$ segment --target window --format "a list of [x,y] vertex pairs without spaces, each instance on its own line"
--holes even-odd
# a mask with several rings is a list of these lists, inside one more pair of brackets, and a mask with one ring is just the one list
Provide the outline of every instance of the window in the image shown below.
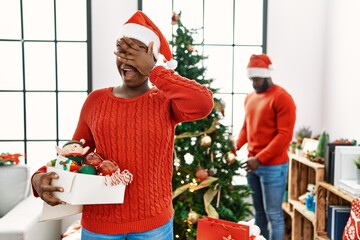
[[0,101],[1,105],[0,124],[0,152],[19,153],[27,153],[23,163],[31,164],[32,172],[56,156],[55,145],[61,145],[71,138],[76,126],[81,107],[87,95],[91,91],[90,28],[90,1],[84,0],[73,1],[69,0],[54,1],[42,0],[1,0],[0,5]]
[[[253,90],[252,85],[247,77],[246,68],[248,62],[251,54],[258,54],[266,52],[266,38],[267,0],[232,0],[216,1],[194,0],[159,0],[157,1],[142,1],[139,6],[158,26],[163,32],[166,37],[170,40],[172,31],[170,21],[173,9],[178,14],[181,10],[181,20],[186,27],[190,29],[198,29],[198,34],[192,37],[198,42],[195,47],[197,51],[202,51],[202,55],[209,57],[203,62],[207,69],[206,78],[215,80],[212,86],[219,89],[216,97],[223,99],[226,103],[225,116],[222,123],[230,128],[234,135],[238,135],[245,115],[244,108],[244,101],[246,94]],[[158,9],[162,9],[162,15],[159,15]]]

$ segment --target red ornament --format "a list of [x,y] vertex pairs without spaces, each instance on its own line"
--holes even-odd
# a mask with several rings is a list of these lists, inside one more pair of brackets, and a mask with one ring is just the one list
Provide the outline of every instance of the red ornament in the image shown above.
[[119,168],[117,164],[114,162],[110,160],[103,160],[98,167],[98,174],[101,175],[105,176],[107,175],[111,175],[116,172]]
[[97,168],[103,160],[101,156],[99,154],[92,152],[88,154],[84,160],[84,164],[92,165],[93,166]]
[[202,168],[198,169],[195,175],[200,181],[202,181],[208,178],[209,175],[207,170],[206,170]]

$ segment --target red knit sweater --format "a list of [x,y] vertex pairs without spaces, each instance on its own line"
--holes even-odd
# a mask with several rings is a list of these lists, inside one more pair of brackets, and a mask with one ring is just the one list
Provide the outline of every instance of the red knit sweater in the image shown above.
[[[96,90],[89,95],[82,108],[79,121],[73,139],[86,139],[86,145],[91,147],[89,153],[95,150],[105,159],[110,159],[117,162],[121,170],[129,170],[133,175],[133,182],[127,186],[123,204],[89,205],[84,205],[81,224],[89,231],[106,234],[116,234],[145,231],[159,227],[164,224],[173,216],[172,199],[172,167],[174,136],[175,126],[180,122],[197,120],[206,117],[211,111],[213,107],[213,101],[212,92],[205,87],[195,81],[184,78],[165,68],[159,66],[153,69],[149,77],[150,81],[156,86],[143,95],[129,99],[115,97],[112,93],[112,88]],[[43,172],[45,168],[38,170]]]
[[248,145],[249,157],[254,156],[264,165],[272,165],[285,163],[288,159],[287,150],[293,135],[293,131],[296,118],[296,106],[291,96],[284,89],[276,85],[274,85],[262,93],[258,94],[253,92],[248,95],[245,100],[245,110],[246,114],[243,126],[240,132],[237,142],[237,149],[240,149],[246,142]]

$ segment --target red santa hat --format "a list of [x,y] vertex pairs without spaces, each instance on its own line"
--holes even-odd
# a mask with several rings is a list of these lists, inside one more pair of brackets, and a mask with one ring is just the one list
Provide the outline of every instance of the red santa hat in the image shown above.
[[139,9],[133,16],[129,18],[127,22],[126,21],[120,30],[120,37],[127,36],[127,37],[136,39],[144,43],[144,44],[149,45],[153,41],[154,43],[153,47],[153,51],[154,57],[158,60],[160,52],[165,58],[167,67],[174,70],[177,66],[177,60],[172,59],[172,55],[170,47],[166,39],[163,35],[159,28],[141,11]]
[[258,55],[253,54],[250,58],[250,60],[248,64],[247,69],[248,76],[249,78],[256,77],[266,78],[270,77],[270,70],[272,70],[272,63],[270,59],[266,54],[262,54]]

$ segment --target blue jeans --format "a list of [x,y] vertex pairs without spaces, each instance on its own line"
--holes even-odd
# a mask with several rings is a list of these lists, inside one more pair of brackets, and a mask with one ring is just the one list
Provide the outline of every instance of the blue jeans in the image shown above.
[[86,229],[82,228],[81,236],[81,240],[153,240],[173,240],[173,219],[170,219],[166,224],[158,228],[151,230],[143,232],[134,233],[120,234],[99,234],[88,231]]
[[285,226],[284,228],[284,220],[282,207],[282,203],[287,181],[288,171],[288,163],[270,166],[260,165],[255,171],[247,174],[248,183],[252,191],[252,197],[255,210],[255,222],[261,230],[261,234],[268,240],[282,240],[284,237]]

